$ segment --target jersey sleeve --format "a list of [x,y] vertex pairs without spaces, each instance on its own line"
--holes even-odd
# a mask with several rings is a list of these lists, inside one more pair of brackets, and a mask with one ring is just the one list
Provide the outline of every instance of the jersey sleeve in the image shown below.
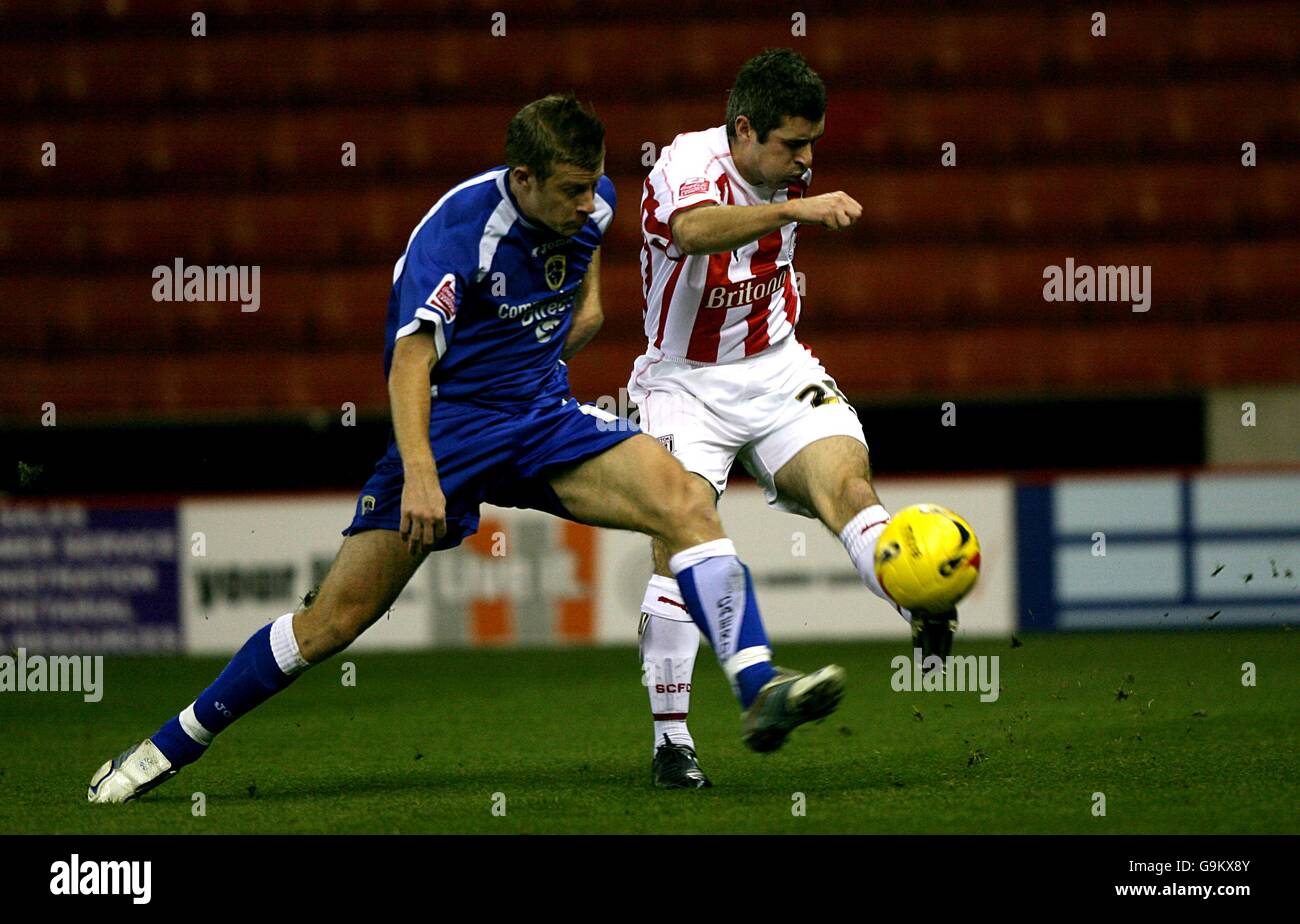
[[458,313],[463,303],[476,265],[468,265],[463,243],[441,222],[432,222],[417,233],[409,247],[398,283],[398,322],[395,340],[419,331],[433,334],[439,360],[445,355],[452,341]]
[[716,180],[722,169],[705,146],[677,141],[666,151],[652,171],[647,181],[643,206],[643,233],[651,242],[660,244],[672,260],[680,259],[683,255],[672,239],[671,225],[673,217],[680,212],[705,204],[723,204]]

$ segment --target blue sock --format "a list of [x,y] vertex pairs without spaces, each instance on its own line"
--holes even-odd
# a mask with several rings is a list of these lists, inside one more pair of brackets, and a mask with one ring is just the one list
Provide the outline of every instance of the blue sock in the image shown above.
[[181,725],[178,716],[173,716],[150,738],[153,742],[171,763],[177,769],[195,761],[205,753],[207,745],[201,744],[186,734]]
[[734,555],[734,547],[729,540],[715,540],[673,556],[675,575],[684,600],[693,620],[709,640],[743,708],[749,708],[762,687],[777,674],[770,661],[771,651],[755,596],[749,569]]
[[736,676],[735,685],[742,708],[748,709],[763,686],[776,676],[776,671],[770,661],[765,661],[740,671]]
[[298,674],[287,674],[279,668],[271,647],[272,625],[267,625],[255,633],[235,655],[216,680],[197,697],[192,707],[192,721],[197,723],[196,733],[208,741],[199,741],[186,731],[179,715],[169,720],[150,739],[176,768],[196,761],[205,751],[208,743],[213,736],[293,682]]

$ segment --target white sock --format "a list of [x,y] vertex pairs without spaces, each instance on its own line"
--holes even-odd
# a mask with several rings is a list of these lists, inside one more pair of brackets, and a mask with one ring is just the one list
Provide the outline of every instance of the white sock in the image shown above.
[[276,619],[272,624],[269,642],[272,652],[281,671],[291,677],[311,666],[301,655],[293,628],[293,613],[287,613]]
[[648,583],[641,609],[643,620],[640,651],[644,682],[648,688],[654,727],[654,748],[664,745],[666,736],[673,743],[695,747],[687,725],[693,668],[699,646],[700,633],[688,612],[675,579],[654,574]]
[[888,603],[910,622],[910,612],[893,601],[884,590],[875,574],[874,563],[877,542],[891,519],[883,505],[877,504],[864,509],[854,516],[840,533],[840,538],[865,585],[875,594]]

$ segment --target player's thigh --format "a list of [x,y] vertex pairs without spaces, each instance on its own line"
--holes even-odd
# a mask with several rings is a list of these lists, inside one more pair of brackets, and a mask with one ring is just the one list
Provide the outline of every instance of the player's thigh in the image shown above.
[[639,433],[590,458],[563,469],[547,479],[563,505],[576,520],[596,526],[636,531],[661,539],[672,551],[721,537],[721,531],[713,505],[714,491],[706,481],[687,472],[655,439]]
[[346,538],[311,604],[297,613],[294,620],[295,634],[303,657],[310,662],[321,659],[347,645],[388,610],[429,553],[413,556],[397,532],[385,529],[372,529],[351,535]]
[[[727,402],[735,397],[727,394],[708,376],[718,370],[703,368],[691,371],[691,392],[677,383],[641,394],[640,424],[643,431],[656,438],[685,468],[710,484],[718,496],[726,489],[730,472],[740,451],[757,435],[751,421]],[[735,386],[731,391],[743,394],[743,387]],[[700,393],[716,399],[709,401],[699,398]]]
[[870,483],[870,466],[868,448],[860,440],[844,435],[831,435],[816,439],[804,446],[777,471],[773,480],[779,496],[791,498],[835,529],[837,522],[876,502]]

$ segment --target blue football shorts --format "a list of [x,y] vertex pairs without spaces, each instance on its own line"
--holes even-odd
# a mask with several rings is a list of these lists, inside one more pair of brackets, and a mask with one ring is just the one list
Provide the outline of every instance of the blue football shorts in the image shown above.
[[[496,408],[435,398],[431,411],[430,441],[442,490],[446,498],[447,533],[434,549],[453,548],[478,530],[481,503],[539,510],[573,520],[546,479],[551,470],[595,456],[640,432],[634,424],[572,398],[554,399],[521,408]],[[354,518],[342,535],[353,535],[371,529],[399,530],[404,472],[395,436],[357,499]]]

